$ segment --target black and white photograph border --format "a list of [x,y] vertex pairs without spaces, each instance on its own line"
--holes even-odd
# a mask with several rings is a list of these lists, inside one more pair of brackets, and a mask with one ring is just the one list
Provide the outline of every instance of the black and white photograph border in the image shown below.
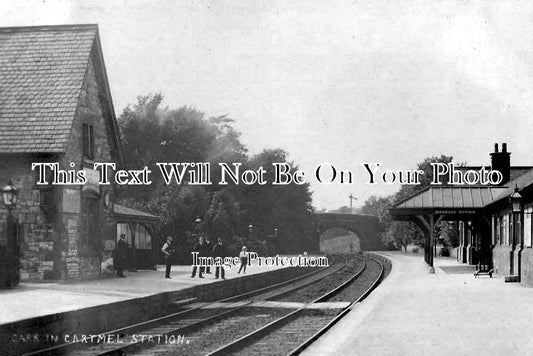
[[529,147],[533,113],[533,4],[523,1],[430,1],[208,0],[202,1],[4,0],[0,1],[0,348],[5,355],[450,355],[529,355],[533,349],[533,335],[529,326],[533,316],[533,156]]

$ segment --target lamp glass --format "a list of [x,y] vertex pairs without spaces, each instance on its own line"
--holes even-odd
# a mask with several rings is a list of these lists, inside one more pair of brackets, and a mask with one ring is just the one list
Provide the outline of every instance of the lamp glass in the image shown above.
[[2,194],[3,202],[6,207],[11,207],[16,205],[18,201],[18,193],[17,189],[13,186],[12,187],[11,181],[10,183],[2,189]]
[[3,202],[4,205],[6,206],[10,206],[11,204],[11,200],[10,193],[4,190],[2,190]]
[[509,198],[511,205],[512,210],[514,213],[518,213],[521,212],[521,205],[522,197],[520,193],[517,191],[519,190],[517,186]]

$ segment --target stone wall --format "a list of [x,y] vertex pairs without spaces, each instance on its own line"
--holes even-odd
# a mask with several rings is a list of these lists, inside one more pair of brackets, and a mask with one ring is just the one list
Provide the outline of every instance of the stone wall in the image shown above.
[[320,252],[335,253],[358,253],[361,251],[360,244],[360,239],[357,235],[352,232],[342,229],[337,228],[333,228],[328,230],[321,234],[320,239]]
[[[107,122],[101,102],[101,85],[98,81],[91,56],[79,99],[78,109],[73,123],[67,150],[63,155],[0,155],[0,185],[4,186],[9,179],[13,179],[14,185],[20,190],[18,206],[14,212],[20,227],[21,271],[21,280],[36,280],[66,278],[83,278],[97,275],[100,271],[102,261],[111,256],[103,251],[103,240],[108,239],[115,240],[115,223],[110,209],[105,209],[102,198],[104,191],[108,190],[113,201],[113,188],[109,186],[97,187],[101,190],[97,205],[97,214],[91,224],[98,233],[82,239],[83,226],[89,222],[83,208],[85,192],[82,186],[36,186],[36,174],[31,169],[31,162],[58,162],[61,169],[68,170],[72,169],[93,168],[93,162],[83,158],[83,123],[93,125],[95,148],[94,162],[113,162]],[[6,224],[7,210],[0,203],[0,246],[6,244]],[[74,162],[74,167],[69,166]]]
[[511,246],[505,245],[498,245],[493,248],[493,262],[494,268],[497,273],[502,276],[508,276],[510,273],[510,256]]
[[[148,296],[120,301],[68,312],[64,312],[3,324],[0,330],[0,344],[9,346],[9,350],[15,350],[17,354],[23,354],[38,350],[45,345],[39,342],[21,342],[12,339],[14,334],[19,335],[61,335],[60,340],[63,340],[65,334],[73,335],[92,334],[97,334],[107,330],[112,330],[124,327],[140,321],[163,316],[171,313],[175,313],[179,307],[171,304],[174,302],[191,298],[195,298],[199,301],[214,301],[249,292],[300,276],[311,271],[307,268],[283,268],[258,274],[254,274],[206,284],[202,284],[176,291],[158,293]],[[41,342],[46,342],[46,338],[40,338]]]
[[[28,280],[43,279],[52,273],[54,262],[54,239],[55,233],[53,219],[41,206],[41,198],[42,192],[35,184],[35,175],[31,169],[31,162],[38,162],[49,161],[53,158],[41,156],[4,155],[0,157],[0,183],[3,187],[9,179],[13,179],[13,183],[19,190],[19,203],[13,211],[14,216],[19,225],[20,263],[21,280]],[[6,223],[7,219],[7,211],[1,203],[0,206],[0,245],[5,245],[7,241]],[[57,194],[57,190],[51,190],[49,194]]]
[[[503,277],[510,275],[510,264],[511,246],[499,245],[493,249],[493,261],[496,272]],[[524,248],[521,253],[521,282],[533,286],[533,248]],[[517,253],[515,250],[514,256],[515,260],[517,257]],[[516,276],[517,272],[518,271],[514,271]]]
[[371,251],[386,250],[386,248],[381,240],[380,235],[382,231],[382,226],[376,216],[356,214],[318,213],[314,215],[318,218],[319,225],[319,229],[321,233],[331,228],[342,228],[353,232],[359,237],[360,247],[360,251]]
[[[94,162],[115,162],[111,154],[111,147],[108,132],[108,125],[100,98],[102,92],[97,78],[93,59],[94,51],[87,66],[88,67],[79,100],[78,109],[73,125],[69,141],[69,146],[61,162],[62,167],[67,167],[72,161],[76,168],[92,169]],[[64,239],[68,242],[64,257],[67,278],[74,278],[95,276],[100,272],[101,262],[110,256],[104,256],[103,249],[103,242],[107,239],[115,240],[115,223],[110,209],[104,208],[103,197],[104,193],[107,189],[113,198],[113,186],[100,186],[100,196],[98,200],[97,231],[96,236],[88,236],[92,241],[82,240],[84,221],[87,218],[83,210],[83,203],[86,194],[82,187],[78,187],[75,192],[63,192],[79,195],[81,206],[81,213],[71,212],[63,209],[61,216],[61,224],[65,227],[62,231]],[[94,161],[83,157],[83,123],[93,125],[94,139]]]
[[521,281],[533,287],[533,248],[523,248],[521,256]]

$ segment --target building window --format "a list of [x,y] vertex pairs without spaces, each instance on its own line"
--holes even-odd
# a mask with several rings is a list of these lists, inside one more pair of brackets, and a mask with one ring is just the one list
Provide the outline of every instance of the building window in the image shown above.
[[125,234],[125,242],[130,246],[134,245],[137,250],[152,250],[152,239],[150,233],[146,227],[140,224],[136,223],[117,223],[117,243],[119,239],[121,234]]
[[496,220],[495,224],[496,224],[495,228],[496,232],[496,244],[502,245],[500,244],[502,243],[501,238],[502,220],[500,216],[496,216]]
[[84,198],[82,206],[82,229],[81,233],[82,239],[81,239],[83,247],[87,248],[93,251],[98,251],[101,246],[101,233],[99,219],[99,200],[91,198]]
[[527,247],[532,247],[532,219],[533,207],[531,206],[530,206],[525,208],[524,213],[524,246]]
[[136,229],[135,232],[135,248],[138,249],[147,250],[151,250],[152,248],[152,241],[151,236],[149,232],[146,228],[146,227],[140,224],[138,224]]
[[496,216],[494,215],[492,215],[491,220],[491,243],[492,245],[496,245],[496,238],[497,234],[496,230]]
[[82,132],[83,138],[83,156],[86,158],[90,159],[94,159],[94,135],[93,126],[88,124],[83,124],[83,134]]
[[132,239],[133,233],[132,235],[132,230],[130,224],[126,223],[118,223],[116,224],[117,230],[116,239],[116,243],[118,243],[121,234],[125,234],[125,241],[130,247],[131,245]]
[[502,239],[503,240],[502,243],[504,245],[509,245],[510,226],[509,223],[509,214],[505,214],[503,217],[503,223],[502,230],[503,234]]
[[464,230],[464,223],[463,221],[459,221],[458,225],[459,235],[459,239],[460,245],[464,246],[465,245]]

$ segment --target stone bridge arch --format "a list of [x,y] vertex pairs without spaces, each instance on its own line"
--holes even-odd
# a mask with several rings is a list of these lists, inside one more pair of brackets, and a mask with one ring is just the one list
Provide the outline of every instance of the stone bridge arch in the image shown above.
[[[382,228],[378,218],[372,215],[355,214],[316,213],[318,244],[320,247],[320,240],[322,235],[328,230],[335,228],[339,228],[353,232],[357,239],[354,239],[354,244],[358,243],[360,251],[369,251],[384,250],[385,248],[380,238],[380,233],[382,232]],[[348,249],[347,253],[351,252]]]
[[333,227],[322,232],[319,236],[319,251],[325,253],[357,253],[361,252],[361,239],[359,235],[352,231],[343,228]]

